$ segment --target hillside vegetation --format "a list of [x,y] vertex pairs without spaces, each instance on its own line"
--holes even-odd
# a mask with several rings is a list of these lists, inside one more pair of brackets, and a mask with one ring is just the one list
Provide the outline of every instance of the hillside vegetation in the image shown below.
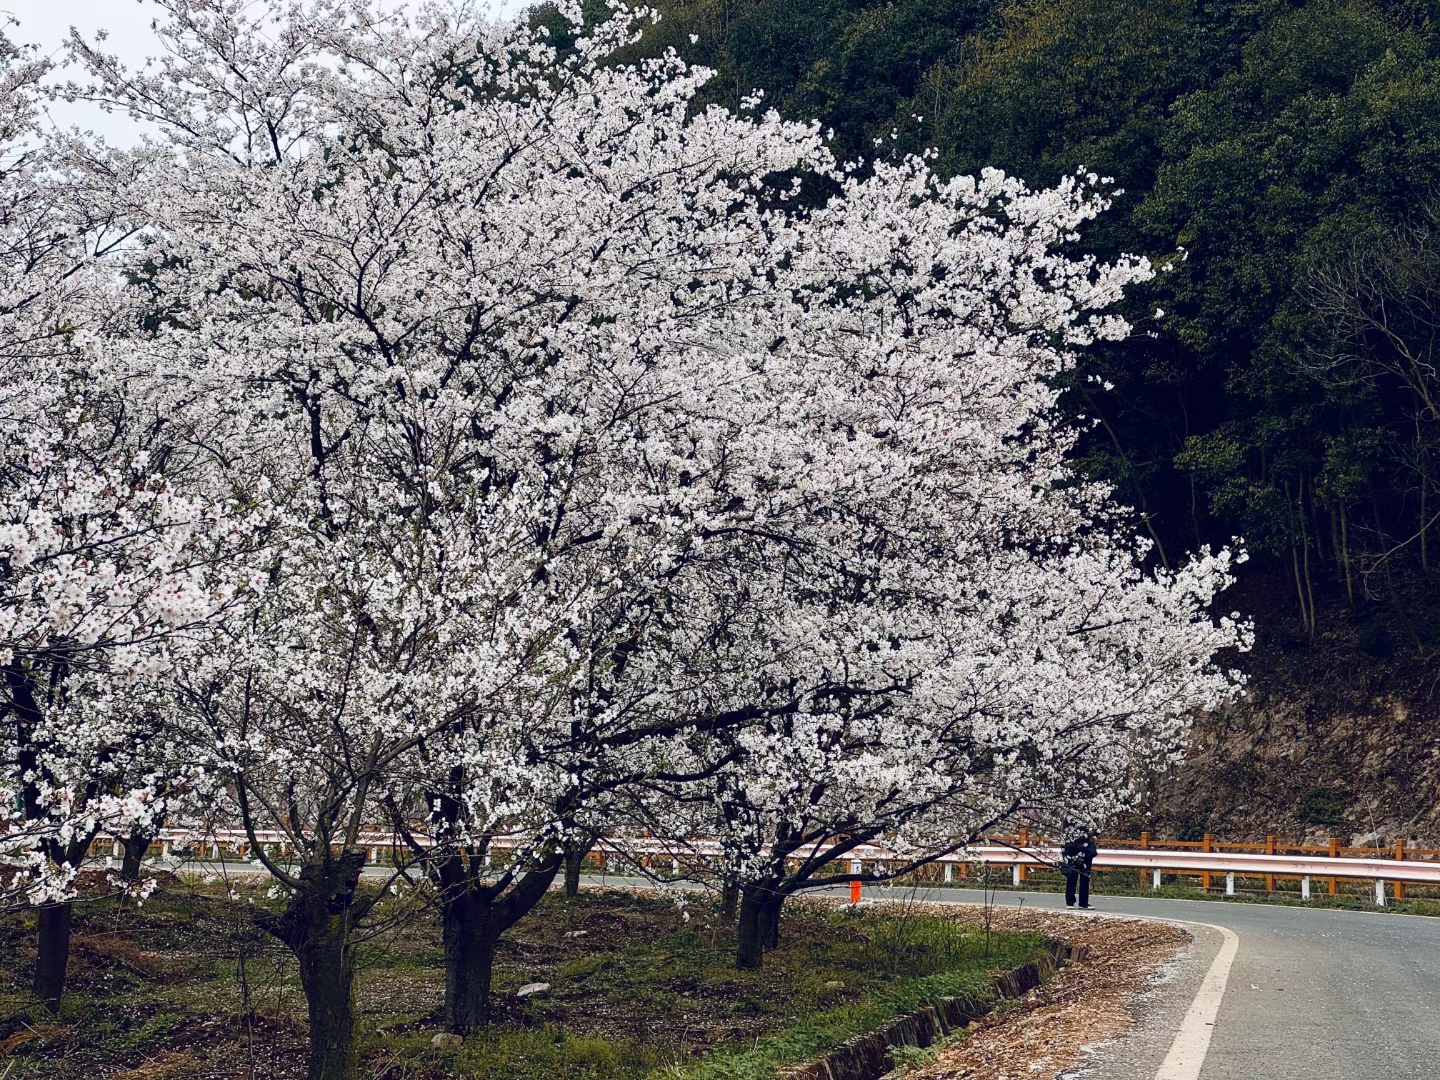
[[658,0],[663,18],[639,49],[669,49],[716,69],[707,99],[735,109],[753,88],[788,118],[819,118],[844,156],[934,150],[947,173],[995,166],[1040,186],[1081,170],[1113,178],[1123,194],[1081,241],[1089,249],[1146,253],[1163,271],[1130,298],[1131,340],[1090,350],[1067,384],[1070,415],[1095,421],[1082,442],[1081,469],[1113,483],[1154,543],[1154,560],[1173,566],[1186,551],[1243,537],[1252,557],[1231,602],[1256,619],[1259,647],[1240,662],[1253,679],[1250,701],[1198,729],[1194,762],[1158,791],[1148,821],[1173,830],[1431,833],[1436,800],[1432,664],[1440,634],[1433,584],[1440,539],[1440,372],[1436,365],[1440,326],[1440,3],[1404,0]]

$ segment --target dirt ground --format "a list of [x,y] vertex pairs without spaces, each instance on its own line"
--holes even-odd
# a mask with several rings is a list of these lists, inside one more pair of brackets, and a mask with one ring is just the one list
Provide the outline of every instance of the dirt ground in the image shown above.
[[[431,1038],[442,1029],[443,953],[433,912],[398,905],[361,950],[356,992],[364,1075],[371,1080],[562,1080],[631,1080],[675,1073],[720,1048],[753,1047],[831,1016],[840,1042],[912,979],[935,975],[983,993],[991,969],[1021,964],[1042,946],[1033,935],[1000,935],[991,946],[975,927],[941,919],[888,919],[819,903],[792,905],[778,947],[759,971],[733,969],[733,930],[701,899],[681,905],[650,893],[587,890],[575,901],[554,894],[503,938],[495,969],[495,1025],[451,1055],[432,1048]],[[267,902],[257,886],[230,900],[219,887],[166,878],[142,908],[98,900],[77,905],[68,995],[58,1018],[34,1007],[27,987],[34,954],[34,930],[20,914],[0,920],[0,1080],[293,1080],[304,1075],[306,1011],[291,957],[255,924],[249,905]],[[530,981],[551,984],[542,995],[520,999],[515,990]]]
[[[1051,1080],[1082,1063],[1090,1056],[1086,1048],[1111,1041],[1135,1022],[1135,999],[1147,986],[1155,970],[1188,944],[1189,936],[1179,928],[1164,923],[1135,920],[1081,917],[1035,911],[995,910],[992,925],[997,929],[1039,932],[1085,948],[1088,954],[1081,964],[1063,967],[1052,980],[1032,991],[1014,1007],[977,1022],[963,1042],[939,1052],[934,1060],[906,1075],[906,1080]],[[979,908],[961,918],[979,919]]]

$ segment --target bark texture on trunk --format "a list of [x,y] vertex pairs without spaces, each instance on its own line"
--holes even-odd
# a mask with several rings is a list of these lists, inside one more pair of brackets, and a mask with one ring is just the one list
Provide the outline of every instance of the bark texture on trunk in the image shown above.
[[33,981],[33,993],[53,1012],[58,1012],[66,981],[73,911],[73,904],[67,902],[39,907],[37,911],[37,956]]
[[307,1080],[353,1080],[358,1071],[353,994],[355,962],[353,946],[356,890],[365,859],[364,851],[347,851],[336,857],[325,857],[300,869],[301,884],[282,915],[266,927],[288,946],[296,958],[309,1013],[310,1042]]
[[584,861],[594,846],[593,838],[578,842],[566,843],[564,851],[564,896],[571,898],[577,897]]
[[779,920],[785,896],[771,884],[748,884],[741,888],[737,923],[736,968],[749,969],[762,967],[763,953],[777,947],[779,939]]
[[333,927],[333,921],[331,926],[319,927],[315,937],[296,950],[302,986],[306,996],[309,1019],[310,1045],[307,1074],[310,1080],[352,1080],[358,1069],[358,1057],[354,1039],[353,956],[344,939],[348,935]]
[[762,909],[762,945],[764,950],[768,951],[777,947],[779,943],[779,931],[781,911],[785,896],[774,892],[767,900]]
[[442,928],[445,962],[444,1020],[447,1030],[455,1034],[467,1035],[485,1026],[490,1019],[490,992],[496,946],[500,935],[495,926],[494,905],[479,900],[467,892],[442,903]]
[[746,885],[741,891],[736,928],[736,967],[743,970],[762,967],[764,950],[765,896],[758,887]]
[[150,845],[155,840],[155,833],[151,831],[135,831],[122,840],[123,856],[120,873],[124,880],[134,882],[139,880],[142,863]]
[[719,916],[722,922],[728,924],[734,923],[737,914],[740,892],[739,884],[732,880],[728,880],[724,883],[721,896]]
[[479,851],[463,855],[456,853],[432,863],[431,874],[440,896],[446,971],[444,1014],[448,1030],[463,1037],[487,1025],[490,1015],[490,989],[496,948],[503,933],[535,907],[558,875],[564,859],[558,854],[530,871],[492,882],[484,879],[483,857]]

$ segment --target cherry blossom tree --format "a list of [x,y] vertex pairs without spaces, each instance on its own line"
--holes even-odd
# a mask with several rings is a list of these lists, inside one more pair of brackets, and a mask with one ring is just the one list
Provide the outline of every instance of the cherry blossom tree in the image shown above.
[[[882,881],[905,875],[1019,814],[1100,823],[1128,804],[1149,772],[1177,758],[1183,748],[1187,715],[1225,700],[1228,679],[1196,676],[1215,649],[1243,643],[1243,630],[1210,624],[1202,615],[1226,577],[1227,556],[1206,558],[1173,578],[1143,579],[1127,558],[1117,567],[1087,556],[1062,567],[1050,583],[1032,566],[1012,565],[1012,573],[1025,575],[1026,589],[1009,589],[999,606],[964,612],[986,636],[963,642],[968,654],[930,663],[894,692],[861,697],[820,712],[814,707],[776,720],[770,738],[743,735],[744,749],[706,792],[687,795],[692,803],[710,799],[708,817],[690,828],[722,840],[726,878],[742,884],[736,964],[752,968],[778,939],[780,909],[787,897],[840,880]],[[853,873],[835,865],[875,841],[898,857],[887,865]]]
[[[175,3],[168,34],[184,79],[127,82],[101,57],[92,63],[117,98],[166,125],[182,149],[167,180],[134,191],[135,212],[151,222],[152,283],[181,314],[132,346],[148,353],[156,386],[227,403],[231,427],[219,440],[237,470],[251,472],[282,519],[264,605],[223,631],[179,679],[197,771],[212,777],[292,901],[272,928],[296,952],[311,1009],[312,1075],[345,1075],[354,1066],[350,992],[355,928],[373,904],[358,892],[363,827],[380,819],[442,846],[425,860],[438,882],[453,971],[449,1012],[461,1028],[483,1018],[494,937],[532,905],[557,871],[555,847],[593,799],[653,760],[655,743],[702,725],[733,721],[709,687],[710,639],[743,616],[726,559],[689,557],[688,546],[731,496],[690,472],[720,455],[744,408],[770,408],[740,362],[718,360],[706,341],[728,320],[726,291],[753,276],[753,236],[764,242],[757,178],[823,154],[814,130],[715,116],[695,126],[684,115],[698,75],[605,68],[600,61],[629,37],[627,17],[603,28],[563,62],[539,32],[451,26],[432,11],[413,29],[322,4],[288,24],[274,49],[246,30],[239,9]],[[531,847],[514,861],[535,870],[485,883],[472,871],[494,833],[524,831]],[[278,828],[301,860],[298,871],[267,854],[260,829]],[[750,633],[734,633],[742,658],[755,653]],[[241,40],[241,59],[215,51]],[[625,695],[602,685],[624,675]]]
[[149,725],[129,701],[140,684],[173,666],[203,625],[235,606],[247,588],[245,573],[230,560],[243,545],[247,511],[181,490],[184,471],[168,434],[133,413],[122,392],[105,385],[107,378],[79,364],[49,378],[62,384],[43,410],[32,406],[48,392],[40,389],[0,425],[3,448],[3,491],[0,495],[0,552],[6,570],[0,612],[4,633],[3,706],[7,722],[4,788],[21,810],[0,841],[9,857],[6,890],[40,906],[41,957],[36,974],[36,992],[54,1004],[63,987],[72,882],[90,843],[103,830],[122,836],[151,824],[155,808]]
[[[171,682],[176,707],[160,711],[193,790],[239,820],[288,901],[268,925],[296,954],[310,1010],[312,1078],[354,1075],[353,948],[384,891],[362,888],[367,830],[389,830],[398,874],[425,872],[440,904],[447,948],[447,1023],[464,1032],[485,1021],[493,945],[554,881],[566,844],[642,804],[693,822],[697,798],[713,808],[747,893],[747,919],[815,880],[822,858],[796,876],[786,858],[809,840],[883,835],[916,848],[961,842],[1004,813],[1060,797],[1114,800],[1137,768],[1174,751],[1188,711],[1221,701],[1235,681],[1212,666],[1216,650],[1243,642],[1243,627],[1206,616],[1229,556],[1205,557],[1173,576],[1150,576],[1108,494],[1065,468],[1071,434],[1052,425],[1052,379],[1084,343],[1127,331],[1103,310],[1149,269],[1140,259],[1105,265],[1060,250],[1105,203],[1089,181],[1035,193],[996,173],[942,182],[921,159],[860,169],[834,163],[815,127],[691,107],[707,75],[669,56],[634,67],[611,62],[646,13],[622,9],[560,50],[543,27],[479,24],[434,6],[407,17],[334,0],[299,7],[165,0],[168,60],[137,75],[77,40],[97,84],[72,89],[133,110],[166,133],[145,183],[127,185],[120,199],[147,233],[134,270],[167,313],[117,337],[155,402],[208,401],[205,434],[229,486],[264,506],[266,576],[245,608],[210,624]],[[499,835],[519,846],[486,869]],[[270,829],[284,836],[287,858],[266,847]]]
[[[716,828],[730,840],[727,872],[749,885],[741,917],[740,962],[758,963],[756,940],[772,939],[779,903],[860,842],[883,836],[925,858],[954,847],[1015,811],[1073,803],[1100,817],[1124,805],[1138,776],[1178,755],[1192,712],[1216,706],[1236,690],[1238,677],[1215,666],[1217,652],[1249,642],[1244,624],[1208,613],[1228,577],[1230,553],[1203,554],[1177,574],[1142,574],[1146,545],[1128,538],[1126,519],[1104,488],[1081,481],[1064,463],[1074,433],[1054,427],[1052,378],[1069,365],[1074,348],[1127,330],[1101,310],[1149,268],[1135,259],[1105,266],[1061,253],[1082,221],[1105,209],[1091,179],[1036,193],[996,173],[942,182],[913,160],[852,175],[825,209],[793,218],[779,243],[787,258],[766,314],[728,337],[774,374],[786,414],[764,429],[770,540],[748,574],[779,573],[789,607],[770,626],[780,661],[766,675],[795,691],[789,707],[736,734],[735,754],[713,791]],[[792,855],[817,841],[823,848],[796,861]]]
[[249,513],[219,488],[200,483],[183,413],[160,415],[128,392],[126,359],[106,345],[136,313],[120,301],[117,284],[103,266],[134,233],[103,192],[133,176],[137,163],[117,154],[82,153],[73,140],[40,131],[39,84],[49,67],[0,36],[0,354],[0,579],[0,711],[4,724],[0,796],[19,811],[0,826],[0,897],[39,905],[39,948],[34,991],[53,1008],[63,992],[69,937],[71,887],[89,844],[101,829],[120,831],[151,816],[147,738],[124,703],[136,684],[170,665],[185,635],[235,604],[246,589],[245,576],[221,556],[236,547]]

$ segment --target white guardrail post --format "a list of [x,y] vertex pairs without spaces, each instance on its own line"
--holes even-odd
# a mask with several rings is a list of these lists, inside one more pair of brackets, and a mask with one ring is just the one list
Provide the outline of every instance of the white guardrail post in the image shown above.
[[1300,886],[1301,892],[1301,899],[1305,901],[1310,901],[1310,876],[1301,876]]
[[1384,907],[1386,902],[1384,879],[1375,879],[1375,906]]
[[1162,871],[1157,868],[1152,871],[1152,890],[1157,891],[1161,889],[1162,885]]

